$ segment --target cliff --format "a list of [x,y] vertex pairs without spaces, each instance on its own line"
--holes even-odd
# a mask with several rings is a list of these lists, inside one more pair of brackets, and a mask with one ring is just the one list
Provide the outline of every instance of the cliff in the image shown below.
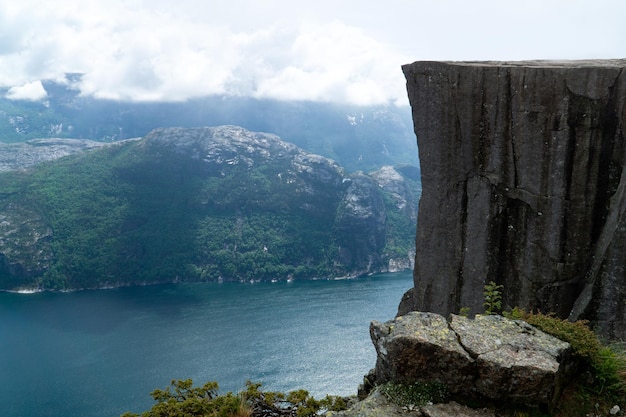
[[504,308],[516,306],[555,313],[562,317],[590,319],[606,336],[626,338],[626,195],[624,125],[626,114],[626,60],[602,60],[598,61],[460,62],[417,62],[403,66],[419,148],[423,191],[419,209],[414,287],[403,299],[398,313],[416,310],[448,314],[468,306],[474,313],[482,311],[484,284],[492,280],[504,286]]
[[91,288],[132,284],[183,281],[303,279],[353,276],[412,268],[414,236],[419,184],[392,167],[384,167],[372,173],[348,172],[334,161],[306,151],[271,134],[250,131],[236,126],[191,129],[173,128],[155,130],[144,138],[103,145],[86,141],[52,140],[0,146],[0,187],[0,289],[11,290]]

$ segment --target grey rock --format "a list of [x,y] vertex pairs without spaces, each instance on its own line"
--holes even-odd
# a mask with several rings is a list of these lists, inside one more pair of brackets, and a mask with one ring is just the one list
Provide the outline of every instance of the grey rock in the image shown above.
[[54,160],[65,156],[113,145],[111,144],[89,140],[77,139],[48,138],[46,139],[34,139],[21,143],[11,143],[13,144],[0,143],[0,172],[28,169],[40,163]]
[[570,345],[545,333],[522,321],[509,320],[501,316],[493,315],[486,316],[478,315],[473,319],[452,315],[450,325],[462,347],[475,359],[476,377],[473,389],[483,397],[494,400],[506,399],[513,403],[528,403],[542,405],[555,405],[566,382],[566,378],[570,375],[575,363],[570,356]]
[[437,404],[421,407],[422,417],[496,417],[495,411],[487,408],[473,409],[454,402],[443,404]]
[[403,210],[410,214],[412,218],[417,219],[417,203],[419,200],[419,195],[414,195],[404,176],[399,173],[393,166],[385,166],[369,174],[376,182],[380,188],[390,193],[391,197],[399,210]]
[[492,280],[504,285],[504,308],[517,306],[555,313],[561,317],[589,319],[606,337],[626,337],[626,197],[625,142],[626,60],[599,60],[593,61],[460,62],[418,62],[403,66],[420,153],[423,193],[420,203],[414,276],[414,292],[407,294],[399,313],[412,310],[431,311],[446,315],[467,307],[474,313],[482,312],[483,286]]
[[440,315],[432,313],[412,312],[385,323],[372,322],[370,332],[377,354],[375,373],[377,384],[392,382],[408,384],[416,382],[440,383],[446,385],[450,393],[480,401],[487,400],[509,405],[520,404],[551,408],[556,404],[568,377],[575,366],[569,344],[544,333],[528,324],[498,316],[478,316],[474,319],[452,315],[449,323]]
[[400,407],[392,403],[378,390],[374,390],[368,397],[363,400],[358,402],[347,410],[340,412],[330,412],[324,415],[327,417],[495,417],[495,411],[487,408],[475,409],[453,402],[412,407]]
[[404,417],[421,417],[422,415],[419,409],[411,411],[407,411],[392,403],[378,390],[374,390],[368,397],[363,400],[358,402],[349,409],[341,412],[330,412],[326,414],[326,417]]
[[393,382],[409,384],[416,381],[449,384],[454,387],[471,384],[474,380],[473,358],[469,354],[458,342],[457,335],[442,316],[434,313],[413,312],[385,323],[373,321],[370,326],[370,334],[377,353],[376,371],[376,383]]

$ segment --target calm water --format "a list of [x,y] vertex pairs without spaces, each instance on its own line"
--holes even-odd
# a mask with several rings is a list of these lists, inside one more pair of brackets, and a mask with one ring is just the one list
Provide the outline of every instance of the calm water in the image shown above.
[[411,272],[380,275],[353,280],[238,284],[181,284],[66,293],[14,294],[0,293],[0,415],[7,417],[51,416],[58,417],[118,416],[125,411],[140,412],[152,406],[150,390],[167,387],[172,379],[193,378],[195,382],[218,381],[222,392],[242,390],[247,379],[262,383],[266,389],[286,391],[303,387],[317,396],[354,394],[365,373],[375,364],[375,353],[368,331],[370,320],[386,321],[394,317],[402,293],[412,285]]

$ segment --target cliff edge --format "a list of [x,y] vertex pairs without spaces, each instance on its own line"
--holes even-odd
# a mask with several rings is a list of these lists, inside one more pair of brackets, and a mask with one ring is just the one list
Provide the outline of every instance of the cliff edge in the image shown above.
[[626,195],[624,121],[626,117],[626,60],[595,60],[589,61],[464,62],[417,62],[403,66],[420,153],[423,192],[419,208],[413,289],[403,299],[398,314],[413,310],[430,311],[446,315],[468,306],[475,314],[482,311],[484,284],[492,280],[504,286],[504,308],[516,306],[555,313],[562,317],[589,319],[607,337],[626,338]]

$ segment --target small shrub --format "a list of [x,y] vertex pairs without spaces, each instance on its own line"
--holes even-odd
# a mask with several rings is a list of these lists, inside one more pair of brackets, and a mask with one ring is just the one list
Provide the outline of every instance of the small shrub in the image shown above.
[[615,347],[609,346],[604,346],[599,351],[593,365],[597,389],[600,394],[606,392],[612,396],[618,397],[626,395],[626,354],[623,350],[619,350]]
[[574,353],[591,372],[595,383],[584,385],[583,389],[596,400],[586,402],[600,402],[615,403],[626,396],[626,351],[623,346],[615,344],[606,346],[602,344],[595,333],[589,327],[587,321],[582,320],[574,322],[559,318],[551,314],[533,313],[526,313],[523,309],[515,308],[505,316],[515,319],[521,319],[547,333],[569,343]]
[[485,285],[483,294],[484,296],[484,301],[483,305],[485,308],[485,314],[490,315],[495,314],[499,314],[502,310],[502,293],[503,285],[499,285],[494,282],[495,281],[491,281]]
[[171,386],[163,390],[158,389],[153,391],[151,395],[157,403],[149,410],[140,415],[128,412],[121,417],[250,417],[257,415],[265,415],[307,417],[312,417],[327,411],[340,411],[346,409],[346,402],[340,397],[328,396],[321,400],[317,400],[305,390],[290,391],[287,395],[281,392],[261,391],[261,383],[254,383],[247,381],[245,390],[236,395],[230,392],[223,395],[218,395],[218,384],[214,382],[208,382],[201,387],[194,388],[191,378],[186,380],[172,381]]
[[424,382],[416,382],[412,384],[399,384],[390,382],[381,386],[381,392],[386,396],[388,400],[397,405],[406,407],[413,406],[422,406],[431,403],[439,403],[447,401],[449,394],[446,386],[440,383]]
[[582,359],[591,363],[593,363],[599,352],[602,346],[596,335],[588,326],[588,321],[582,321],[571,322],[567,320],[561,319],[551,314],[533,313],[526,313],[523,320],[545,332],[554,336],[561,340],[568,342],[572,347],[574,353]]
[[267,415],[285,415],[301,417],[310,417],[322,414],[327,411],[338,411],[345,410],[347,406],[346,402],[340,397],[327,395],[323,400],[316,400],[309,392],[303,389],[292,391],[287,394],[281,392],[265,391],[261,391],[261,383],[253,383],[247,380],[246,385],[246,391],[242,393],[249,401],[254,409],[264,410]]
[[504,317],[514,320],[525,320],[525,319],[528,315],[525,310],[520,308],[516,306],[516,307],[513,308],[511,312],[504,312],[502,313]]

